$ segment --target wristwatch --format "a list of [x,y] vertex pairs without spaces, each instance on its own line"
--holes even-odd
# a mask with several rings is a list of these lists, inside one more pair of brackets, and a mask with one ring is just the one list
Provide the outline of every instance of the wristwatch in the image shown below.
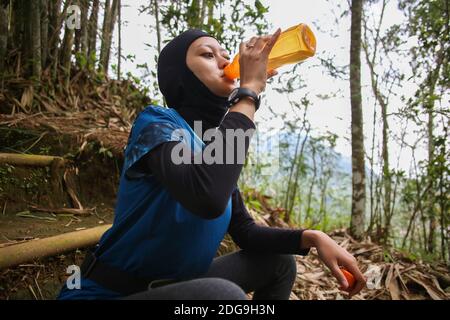
[[255,92],[251,90],[246,88],[239,87],[234,89],[233,89],[228,98],[228,108],[235,104],[243,98],[245,97],[249,97],[253,99],[255,103],[255,111],[258,110],[259,106],[260,106],[261,96],[258,96]]

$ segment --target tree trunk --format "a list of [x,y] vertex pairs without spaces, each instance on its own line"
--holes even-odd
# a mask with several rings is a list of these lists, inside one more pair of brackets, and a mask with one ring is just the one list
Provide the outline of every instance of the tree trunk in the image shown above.
[[85,58],[86,56],[87,58],[88,44],[88,19],[89,1],[87,0],[82,0],[81,17],[81,51]]
[[72,0],[65,0],[63,8],[61,12],[61,0],[57,0],[51,10],[52,14],[51,25],[52,25],[51,29],[53,29],[48,33],[51,35],[50,44],[50,56],[52,68],[52,78],[56,83],[56,79],[60,58],[61,50],[63,50],[64,42],[60,47],[60,37],[61,29],[64,28],[68,7],[72,4]]
[[22,0],[15,0],[13,3],[13,10],[12,25],[11,25],[13,32],[13,47],[16,49],[20,49],[23,37],[23,30],[24,32],[23,23],[23,14],[24,16],[23,9],[23,5]]
[[391,186],[392,182],[389,164],[388,136],[387,107],[386,103],[383,102],[381,105],[381,111],[383,127],[382,128],[382,148],[383,168],[384,190],[384,212],[386,224],[385,225],[386,232],[385,235],[385,240],[386,244],[389,240],[389,235],[391,220]]
[[287,187],[284,206],[286,210],[290,207],[289,203],[290,199],[289,197],[291,192],[291,188],[292,182],[295,166],[296,160],[298,156],[298,154],[300,143],[301,134],[303,130],[303,126],[297,136],[297,138],[295,150],[291,167],[290,166],[289,177],[287,183]]
[[157,45],[158,55],[160,54],[161,50],[161,35],[159,13],[159,7],[158,0],[153,0],[155,16],[156,31],[157,37]]
[[87,56],[88,38],[88,28],[87,23],[88,19],[87,17],[89,6],[88,0],[78,0],[78,4],[80,7],[80,20],[81,28],[76,30],[75,31],[75,52],[79,52],[85,57]]
[[94,0],[92,3],[92,7],[91,14],[89,18],[89,24],[88,22],[89,27],[88,36],[88,55],[90,59],[93,53],[95,56],[96,50],[96,44],[97,34],[98,22],[99,0]]
[[119,0],[113,0],[111,12],[111,17],[109,22],[108,33],[108,37],[106,49],[106,56],[105,65],[104,63],[106,74],[109,67],[109,65],[111,50],[112,38],[118,14],[118,6]]
[[78,231],[69,232],[46,238],[33,240],[18,244],[7,246],[0,249],[0,270],[12,267],[41,258],[57,255],[80,248],[88,247],[94,245],[99,241],[101,237],[112,225],[108,224],[109,225],[100,226]]
[[351,126],[352,148],[352,206],[350,232],[354,238],[359,239],[363,238],[364,228],[365,204],[365,170],[364,147],[363,121],[361,95],[361,62],[360,58],[361,44],[361,30],[362,8],[362,0],[352,0],[351,9],[351,33],[350,56],[350,82],[351,104],[351,113],[352,117]]
[[0,164],[8,164],[16,166],[34,166],[36,167],[49,166],[56,160],[64,161],[64,159],[60,157],[39,155],[23,154],[4,153],[0,153]]
[[430,103],[428,111],[427,110],[428,116],[427,130],[428,138],[428,174],[427,172],[430,187],[430,191],[427,196],[427,211],[429,218],[429,230],[427,242],[427,250],[430,254],[434,252],[435,242],[436,216],[434,208],[435,203],[434,188],[435,185],[434,180],[433,168],[434,154],[434,135],[433,131],[434,123],[433,107],[434,103]]
[[40,0],[41,4],[41,50],[42,68],[45,69],[47,65],[48,53],[49,46],[48,45],[48,39],[49,23],[48,0]]
[[121,0],[119,0],[118,3],[118,58],[117,75],[117,79],[120,80],[121,76],[121,60],[122,44],[122,40],[121,35],[122,31],[121,26],[122,28],[122,23],[121,18],[122,20],[121,13]]
[[189,28],[199,28],[200,22],[199,24],[201,14],[200,9],[200,5],[199,0],[192,0],[190,5],[187,11],[187,16],[186,21]]
[[74,30],[71,29],[66,27],[63,42],[60,53],[60,64],[63,69],[64,75],[64,86],[67,87],[70,78],[72,50],[74,42]]
[[212,21],[214,17],[214,5],[213,1],[209,1],[208,4],[208,26],[212,24]]
[[316,151],[316,148],[313,142],[311,142],[311,150],[312,154],[311,155],[313,163],[313,174],[308,194],[307,205],[305,220],[305,221],[309,221],[311,217],[311,213],[312,209],[311,205],[313,192],[316,181],[317,175]]
[[434,155],[435,151],[434,138],[434,103],[435,99],[434,96],[436,84],[438,80],[440,71],[444,60],[444,46],[443,43],[441,49],[438,51],[436,59],[436,68],[430,72],[427,78],[426,84],[428,88],[428,94],[425,98],[425,110],[427,110],[428,118],[427,128],[428,142],[428,168],[429,190],[427,200],[427,211],[429,218],[429,232],[427,242],[427,251],[432,254],[435,250],[435,232],[436,228],[435,195],[435,184],[434,180],[436,177],[434,173]]
[[24,60],[23,66],[25,78],[26,77],[30,76],[31,72],[31,66],[33,57],[32,50],[32,36],[31,9],[32,3],[29,1],[22,0],[23,18],[23,35],[21,43],[21,50],[23,57],[23,62]]
[[40,79],[41,74],[42,70],[41,44],[41,26],[40,22],[41,18],[40,11],[40,1],[31,1],[31,13],[32,35],[32,48],[33,64],[32,62],[33,68],[33,75],[36,79]]
[[297,193],[299,177],[300,177],[301,167],[304,151],[304,147],[309,136],[310,127],[308,127],[306,133],[305,138],[303,139],[299,154],[297,158],[296,172],[294,182],[290,205],[287,209],[284,221],[289,224],[290,220],[290,217],[292,213],[295,202],[296,193]]
[[100,55],[100,61],[99,68],[104,71],[106,75],[108,71],[111,45],[113,31],[117,13],[118,0],[113,0],[111,7],[110,4],[110,0],[106,0],[105,7],[105,11],[101,38],[102,38],[101,48]]
[[[385,220],[385,227],[384,240],[386,244],[388,242],[391,219],[392,183],[392,179],[390,171],[388,142],[389,138],[388,133],[389,129],[389,125],[387,117],[387,111],[388,107],[387,100],[380,91],[378,85],[378,76],[375,72],[374,66],[374,62],[376,51],[374,53],[372,59],[370,59],[367,44],[364,47],[367,64],[368,63],[371,79],[371,84],[373,93],[381,109],[382,125],[382,148],[383,170],[383,177],[382,175],[384,192],[383,209]],[[377,41],[374,42],[375,46]]]
[[8,28],[9,18],[8,20],[9,14],[8,16],[9,1],[5,0],[1,0],[0,3],[0,77],[2,77],[4,72],[6,55],[7,55],[8,35]]
[[61,12],[61,6],[62,0],[57,0],[55,1],[49,1],[49,23],[48,27],[49,43],[48,47],[50,58],[53,59],[57,50],[57,47],[59,43],[59,39],[61,27],[60,24],[61,16],[60,18]]
[[200,15],[200,25],[203,26],[204,24],[205,15],[207,4],[207,0],[202,0],[201,4]]

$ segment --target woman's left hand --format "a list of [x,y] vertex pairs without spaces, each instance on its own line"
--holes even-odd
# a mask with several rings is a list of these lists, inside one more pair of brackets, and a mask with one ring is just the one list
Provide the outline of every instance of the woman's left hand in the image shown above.
[[[350,297],[360,292],[366,285],[366,279],[359,269],[356,258],[346,250],[337,244],[336,242],[323,232],[315,230],[304,230],[302,238],[302,247],[316,247],[320,259],[331,271],[334,277],[339,281],[342,290],[347,291]],[[341,266],[348,270],[355,277],[355,283],[353,287],[349,288],[349,284],[340,269]]]

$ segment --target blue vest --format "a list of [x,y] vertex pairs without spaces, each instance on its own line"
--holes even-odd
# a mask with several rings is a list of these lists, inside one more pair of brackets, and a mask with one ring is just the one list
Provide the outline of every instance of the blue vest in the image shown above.
[[[147,153],[160,144],[169,141],[181,141],[189,146],[194,153],[202,151],[205,145],[192,129],[174,109],[157,106],[149,106],[139,114],[133,125],[125,152],[125,160],[121,176],[113,225],[101,238],[97,251],[97,256],[100,261],[143,278],[166,278],[187,279],[199,277],[207,271],[228,228],[231,216],[231,196],[223,214],[212,220],[203,219],[184,208],[153,175],[140,171],[134,164]],[[69,289],[64,285],[57,299],[100,299],[119,298],[120,294],[102,287],[91,280],[81,278],[81,289]]]

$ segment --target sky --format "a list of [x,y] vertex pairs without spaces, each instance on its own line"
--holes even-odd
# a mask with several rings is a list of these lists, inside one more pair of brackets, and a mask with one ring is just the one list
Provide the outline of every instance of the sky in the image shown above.
[[[344,10],[348,1],[296,0],[262,0],[263,5],[270,7],[266,17],[274,32],[279,27],[283,30],[300,23],[306,23],[315,34],[317,41],[316,56],[307,60],[297,69],[307,85],[303,92],[298,92],[290,98],[296,101],[307,92],[312,103],[308,110],[307,117],[311,124],[314,136],[330,132],[338,135],[336,151],[347,157],[351,157],[350,129],[351,117],[349,81],[331,78],[316,57],[334,56],[333,61],[339,66],[349,65],[350,30],[350,15],[339,17],[341,10],[336,8],[340,4]],[[149,28],[154,22],[148,14],[139,14],[138,8],[149,1],[136,0],[123,2],[122,18],[125,23],[122,29],[122,39],[123,55],[135,55],[134,61],[123,61],[124,72],[130,71],[137,76],[140,72],[135,65],[146,63],[154,70],[156,70],[152,52],[147,43],[156,43],[156,33]],[[283,122],[280,116],[286,112],[288,119],[295,120],[295,116],[291,111],[286,95],[277,93],[269,83],[265,90],[263,104],[256,114],[255,119],[259,130],[282,130]],[[372,139],[374,102],[372,97],[369,74],[362,55],[362,77],[363,111],[366,152],[370,152]],[[391,167],[396,168],[399,154],[399,167],[406,170],[410,167],[411,155],[407,147],[400,152],[399,144],[392,142],[390,146],[391,158]],[[389,1],[385,14],[385,22],[382,27],[383,29],[404,19],[403,15],[396,7],[396,1]],[[394,97],[389,104],[389,112],[395,112],[402,104],[399,97]],[[417,87],[412,83],[405,83],[402,88],[397,89],[403,93],[412,94]],[[391,134],[400,135],[400,128],[393,116],[390,121]],[[411,126],[406,137],[411,144],[416,138],[416,134]],[[398,59],[397,66],[408,73],[409,69],[406,61]],[[425,159],[426,149],[422,148],[416,155],[416,160]],[[381,138],[381,126],[378,122],[375,127],[377,134],[377,144]],[[334,93],[334,97],[325,100],[316,97]],[[279,114],[278,119],[274,119],[267,106]],[[293,65],[280,68],[279,73],[291,69]],[[378,15],[379,6],[372,8],[374,16]],[[249,31],[242,40],[248,40],[252,35]],[[114,40],[117,45],[117,29]],[[245,1],[252,5],[254,1]],[[233,55],[238,52],[229,52]],[[336,34],[334,38],[330,33]]]

